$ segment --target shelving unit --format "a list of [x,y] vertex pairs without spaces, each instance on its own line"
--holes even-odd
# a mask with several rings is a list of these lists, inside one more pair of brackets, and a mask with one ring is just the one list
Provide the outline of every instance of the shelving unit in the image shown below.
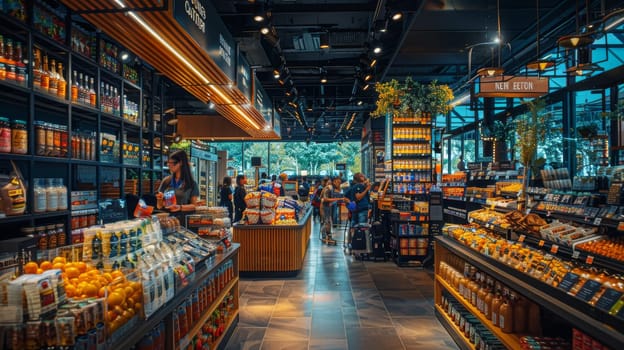
[[[41,20],[29,18],[22,21],[0,12],[0,35],[21,42],[24,62],[34,62],[24,66],[27,79],[21,84],[8,79],[0,80],[0,102],[3,107],[2,116],[26,121],[28,153],[24,154],[0,153],[0,168],[7,169],[12,159],[23,174],[25,183],[32,184],[34,178],[63,178],[69,194],[73,191],[96,190],[99,198],[123,198],[127,194],[140,195],[153,192],[155,180],[162,177],[163,146],[154,146],[154,139],[163,137],[162,125],[159,119],[163,109],[165,82],[145,65],[130,63],[123,64],[105,51],[112,50],[117,52],[123,49],[95,30],[85,29],[87,25],[79,24],[61,7],[54,13],[45,10],[47,16],[54,16],[54,23],[64,23],[54,38],[42,33]],[[26,213],[18,217],[0,218],[0,223],[7,224],[8,232],[17,232],[20,225],[35,225],[52,222],[64,222],[69,237],[70,221],[73,214],[70,198],[66,198],[68,210],[34,214],[33,207],[34,199],[33,186],[28,186]],[[63,66],[63,77],[67,85],[65,94],[52,94],[39,88],[39,68],[34,63],[39,63],[39,56],[46,56]],[[40,122],[58,130],[66,130],[64,153],[52,155],[40,154],[41,143],[37,133]],[[36,1],[28,3],[25,15],[33,14],[33,8],[40,14],[42,5]],[[113,148],[102,141],[107,134],[116,139]],[[76,138],[88,140],[89,146],[79,147],[80,143],[72,142]],[[76,83],[84,85],[88,98],[77,87]],[[115,98],[109,94],[116,89],[119,95]],[[78,31],[83,41],[78,46]]]
[[[463,260],[514,290],[520,292],[528,299],[555,314],[595,339],[599,339],[604,345],[614,348],[619,348],[624,342],[624,334],[622,330],[622,323],[613,316],[605,315],[589,305],[581,305],[580,301],[560,290],[542,282],[534,279],[498,261],[481,254],[448,237],[438,236],[436,240],[435,255],[436,277],[434,283],[435,302],[440,306],[442,291],[446,290],[457,298],[463,304],[468,304],[445,281],[440,278],[438,269],[440,262],[445,260],[447,256],[452,256]],[[491,323],[487,320],[479,320],[503,342],[510,348],[520,348],[515,339],[517,335],[506,334],[496,327],[492,327]],[[479,311],[475,311],[473,305],[464,305],[475,317],[480,318]]]

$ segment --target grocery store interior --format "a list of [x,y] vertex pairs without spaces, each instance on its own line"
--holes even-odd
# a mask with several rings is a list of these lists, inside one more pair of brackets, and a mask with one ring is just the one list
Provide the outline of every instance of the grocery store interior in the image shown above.
[[111,0],[0,0],[0,233],[0,349],[599,349],[621,349],[624,343],[624,98],[624,1],[606,0]]

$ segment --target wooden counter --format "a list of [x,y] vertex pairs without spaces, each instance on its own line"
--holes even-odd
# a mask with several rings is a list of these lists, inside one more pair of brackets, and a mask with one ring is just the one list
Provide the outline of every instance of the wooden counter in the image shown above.
[[297,225],[242,225],[234,224],[233,229],[233,242],[240,243],[239,260],[239,270],[241,275],[246,276],[265,277],[278,276],[294,276],[301,270],[310,239],[311,231],[311,215],[312,211],[310,207]]

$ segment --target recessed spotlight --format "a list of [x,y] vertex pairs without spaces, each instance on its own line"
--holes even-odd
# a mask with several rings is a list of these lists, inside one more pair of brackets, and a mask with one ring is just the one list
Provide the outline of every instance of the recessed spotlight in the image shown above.
[[267,26],[263,26],[260,30],[261,34],[265,35],[269,34],[270,30],[271,29]]
[[391,14],[390,18],[394,21],[398,21],[402,19],[403,17],[403,13],[400,11],[392,11]]
[[253,20],[256,22],[261,22],[265,20],[265,17],[261,14],[256,14],[255,16],[254,14]]

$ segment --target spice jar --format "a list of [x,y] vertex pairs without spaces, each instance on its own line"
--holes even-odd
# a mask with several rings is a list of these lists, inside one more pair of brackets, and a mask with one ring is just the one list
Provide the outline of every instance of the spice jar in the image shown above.
[[46,226],[46,231],[48,238],[48,249],[55,249],[57,246],[57,241],[56,226],[55,224],[51,224]]
[[47,250],[48,248],[48,238],[46,228],[46,226],[39,226],[35,229],[37,240],[37,245],[39,250]]
[[11,130],[10,126],[9,119],[4,117],[0,117],[0,152],[5,153],[11,153]]
[[58,223],[60,224],[56,224],[57,245],[58,246],[64,246],[67,242],[66,243],[66,238],[65,225],[62,223]]
[[11,140],[11,152],[17,154],[26,154],[28,151],[28,134],[26,128],[26,122],[22,120],[14,120],[12,127]]

